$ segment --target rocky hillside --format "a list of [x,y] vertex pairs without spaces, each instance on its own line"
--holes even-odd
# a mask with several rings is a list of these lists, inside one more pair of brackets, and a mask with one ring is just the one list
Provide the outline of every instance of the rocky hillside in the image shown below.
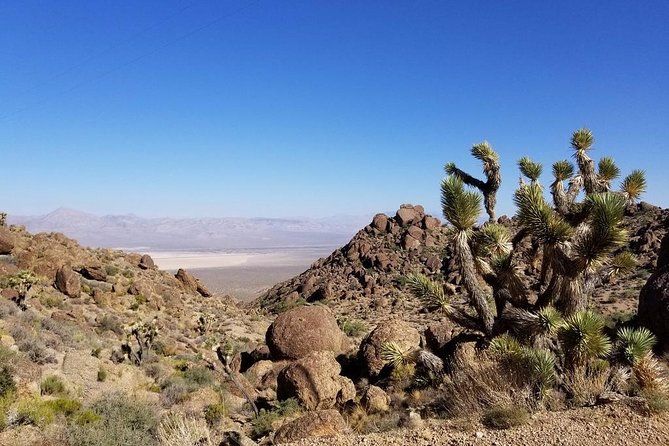
[[[453,294],[460,293],[458,269],[449,262],[448,228],[436,218],[425,214],[422,206],[407,205],[402,206],[393,217],[378,213],[371,223],[358,232],[350,242],[327,257],[314,263],[311,268],[298,276],[274,286],[253,304],[271,312],[278,312],[305,302],[319,302],[330,306],[340,317],[359,319],[373,324],[395,313],[401,314],[408,320],[421,324],[433,316],[423,313],[420,305],[405,294],[396,281],[410,273],[421,272],[431,276],[444,277]],[[669,228],[669,210],[642,203],[628,212],[623,225],[629,234],[629,243],[626,249],[634,253],[639,261],[638,269],[633,273],[597,287],[592,303],[605,314],[623,314],[635,311],[640,289],[654,267],[661,240]],[[528,277],[537,274],[535,252],[529,242],[524,246],[525,260],[524,272]],[[498,221],[513,228],[515,222],[507,217],[501,217]]]
[[[629,426],[646,419],[656,424],[669,405],[664,385],[665,363],[649,355],[645,364],[653,392],[639,395],[638,377],[618,363],[596,362],[596,369],[577,368],[563,380],[551,380],[541,392],[511,376],[508,364],[477,348],[466,330],[449,322],[405,293],[400,278],[414,271],[445,278],[447,292],[463,300],[457,270],[450,263],[449,230],[420,206],[404,205],[391,218],[380,213],[346,245],[293,279],[277,285],[252,305],[242,306],[231,297],[214,295],[197,279],[183,269],[174,274],[158,270],[149,256],[104,249],[87,249],[58,233],[29,234],[22,226],[0,227],[0,445],[202,445],[282,444],[307,438],[356,433],[374,433],[373,441],[399,438],[405,444],[445,435],[444,444],[467,444],[474,428],[474,438],[516,443],[512,437],[486,430],[522,425],[534,419],[552,420],[558,433],[566,420],[558,411],[569,408],[617,402],[613,412]],[[669,225],[669,211],[643,204],[629,211],[624,224],[631,236],[628,248],[641,260],[635,272],[597,287],[594,303],[616,323],[635,312],[639,291],[654,267],[658,252],[663,252],[661,266],[669,259],[669,238],[659,248]],[[538,274],[532,243],[522,246],[523,272],[527,277]],[[555,337],[552,358],[569,361]],[[604,417],[601,426],[583,427],[582,432],[607,432]],[[648,288],[648,301],[657,304],[656,292]],[[655,286],[664,293],[666,273]],[[659,429],[654,440],[663,441],[667,431]],[[514,220],[503,217],[500,221],[513,227]],[[588,409],[580,409],[579,416],[588,417]],[[341,437],[338,444],[354,444]],[[402,432],[382,435],[399,427]],[[652,314],[660,307],[649,305]]]

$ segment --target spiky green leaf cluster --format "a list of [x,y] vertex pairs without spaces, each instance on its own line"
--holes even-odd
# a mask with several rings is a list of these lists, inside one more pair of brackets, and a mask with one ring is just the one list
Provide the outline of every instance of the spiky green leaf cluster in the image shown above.
[[557,332],[559,328],[563,325],[564,321],[561,315],[555,308],[551,306],[547,306],[539,310],[537,314],[538,316],[538,323],[541,328],[542,334],[547,335],[551,335]]
[[577,151],[585,151],[589,150],[592,146],[594,142],[594,138],[592,132],[586,128],[582,128],[577,130],[572,134],[571,141],[571,146]]
[[576,313],[566,319],[564,323],[560,328],[558,336],[566,355],[569,359],[572,365],[584,364],[591,360],[605,357],[611,352],[612,346],[611,340],[603,332],[604,326],[604,322],[600,316],[589,310],[585,310]]
[[601,181],[608,183],[612,181],[620,176],[620,170],[611,157],[604,157],[599,160],[598,166],[598,174]]
[[608,192],[592,194],[586,198],[585,207],[588,211],[589,227],[575,242],[575,250],[578,260],[587,267],[599,266],[607,254],[624,244],[627,239],[627,232],[620,226],[624,216],[625,200],[619,194]]
[[442,286],[436,282],[430,279],[426,276],[419,273],[407,275],[402,281],[408,288],[411,294],[422,301],[428,306],[435,306],[437,307],[446,313],[449,313],[450,307],[450,301],[445,294]]
[[487,141],[483,141],[482,143],[476,144],[472,147],[471,152],[472,156],[476,158],[485,163],[495,163],[499,161],[499,156],[493,149]]
[[567,160],[561,160],[554,163],[552,167],[553,175],[557,181],[563,181],[571,178],[574,173],[574,167],[572,163]]
[[542,164],[533,161],[527,156],[521,158],[518,162],[518,166],[522,174],[533,182],[537,182],[543,171],[543,167]]
[[408,359],[408,353],[403,351],[401,347],[395,342],[386,342],[382,344],[380,354],[381,359],[392,368],[396,368],[405,363]]
[[628,251],[623,251],[613,257],[610,262],[606,274],[609,276],[616,276],[628,273],[634,270],[638,265],[638,261],[635,255]]
[[500,358],[508,357],[510,355],[519,355],[521,351],[522,347],[515,337],[508,334],[502,334],[502,335],[495,337],[491,342],[489,347],[491,352],[495,355]]
[[623,327],[618,330],[616,348],[618,353],[629,365],[634,365],[640,362],[646,355],[650,353],[657,340],[654,334],[645,328],[637,328]]
[[488,223],[481,228],[475,235],[474,243],[476,247],[476,252],[478,256],[490,258],[500,257],[508,255],[513,249],[511,235],[508,228],[502,225],[495,223]]
[[555,372],[556,360],[554,355],[549,350],[533,348],[521,345],[514,337],[508,334],[504,334],[492,339],[490,346],[490,350],[497,359],[506,367],[512,369],[514,375],[521,377],[526,383],[537,388],[542,395],[555,384]]
[[639,199],[642,194],[646,192],[646,185],[645,171],[637,169],[631,172],[623,181],[621,185],[621,191],[627,200],[627,201],[631,203]]
[[465,189],[463,181],[457,177],[452,175],[447,177],[442,181],[441,188],[441,204],[444,217],[460,231],[464,231],[469,230],[473,227],[481,213],[481,203],[482,199],[479,193]]
[[544,243],[554,244],[566,241],[572,236],[573,230],[571,226],[558,215],[553,210],[544,199],[542,189],[537,185],[528,185],[522,187],[517,190],[514,196],[514,201],[517,207],[517,216],[522,226],[529,230],[531,234],[535,236]]

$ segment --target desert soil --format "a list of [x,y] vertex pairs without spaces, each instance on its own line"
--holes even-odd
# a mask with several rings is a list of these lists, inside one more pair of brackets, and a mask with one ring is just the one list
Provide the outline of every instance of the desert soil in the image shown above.
[[560,412],[546,412],[534,414],[528,424],[507,430],[494,430],[486,429],[474,422],[452,421],[426,422],[424,427],[363,435],[341,435],[336,437],[309,439],[293,444],[303,446],[355,446],[359,445],[374,446],[391,446],[400,445],[423,446],[450,445],[541,446],[550,445],[573,446],[632,446],[641,445],[664,446],[669,445],[669,415],[657,416],[647,416],[639,414],[622,403],[590,408],[584,408]]

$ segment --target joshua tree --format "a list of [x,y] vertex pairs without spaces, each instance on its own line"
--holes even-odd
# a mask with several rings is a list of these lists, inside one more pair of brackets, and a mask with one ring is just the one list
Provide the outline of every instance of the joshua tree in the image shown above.
[[8,277],[4,282],[4,285],[15,289],[17,293],[17,297],[13,299],[14,303],[23,311],[27,310],[27,306],[25,302],[28,293],[34,284],[38,282],[38,278],[30,271],[24,270],[13,276]]
[[[130,326],[126,342],[121,347],[123,353],[127,355],[128,359],[132,361],[135,365],[139,366],[142,362],[150,353],[158,333],[157,329],[155,325],[155,320],[143,323],[138,322]],[[137,347],[133,349],[132,342],[133,338]]]
[[471,155],[483,162],[483,171],[486,177],[485,182],[476,178],[457,168],[454,163],[447,163],[444,168],[447,174],[457,177],[469,186],[477,187],[483,195],[485,208],[491,222],[495,221],[495,216],[496,194],[501,184],[501,180],[499,156],[492,148],[487,141],[474,145],[471,150]]
[[7,221],[6,223],[7,218],[7,214],[3,212],[0,212],[0,227],[6,227],[7,225]]
[[[587,154],[592,145],[592,133],[583,128],[572,135],[572,145],[579,168],[578,174],[574,176],[574,167],[567,161],[559,161],[553,165],[555,180],[551,187],[555,208],[546,201],[539,179],[543,166],[523,157],[518,164],[522,174],[530,180],[529,184],[521,184],[514,196],[517,212],[518,231],[513,237],[505,226],[488,223],[480,228],[474,227],[481,212],[481,195],[475,191],[467,190],[461,173],[453,173],[444,179],[441,186],[441,200],[444,216],[452,224],[453,260],[459,267],[463,285],[476,316],[470,314],[445,295],[441,286],[424,276],[410,276],[407,281],[412,292],[443,311],[461,325],[478,330],[488,337],[505,330],[514,322],[527,322],[537,318],[540,309],[553,305],[563,316],[570,316],[587,307],[588,296],[597,281],[634,267],[635,261],[628,252],[612,257],[611,253],[622,246],[628,236],[621,226],[626,203],[637,198],[645,188],[644,172],[634,171],[623,183],[623,192],[609,192],[611,181],[618,176],[619,170],[610,158],[603,158],[599,165],[599,174],[594,169],[594,164]],[[518,268],[518,244],[527,237],[532,237],[541,249],[542,273],[535,286],[529,286]],[[535,305],[528,304],[532,289],[539,290]],[[585,199],[581,204],[574,201],[583,184]],[[496,312],[492,309],[488,298],[493,297]],[[456,172],[455,167],[447,165],[447,171]],[[568,180],[570,186],[566,190],[563,182]]]

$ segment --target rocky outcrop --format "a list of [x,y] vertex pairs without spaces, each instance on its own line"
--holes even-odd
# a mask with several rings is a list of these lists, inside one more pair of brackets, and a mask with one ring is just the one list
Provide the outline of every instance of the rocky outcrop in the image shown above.
[[179,280],[183,285],[186,290],[195,293],[195,292],[199,293],[202,297],[209,297],[213,294],[201,283],[199,279],[195,278],[194,276],[183,269],[179,269],[175,275],[175,278]]
[[5,227],[0,227],[0,255],[6,255],[11,253],[14,248],[15,244],[15,239],[14,235],[10,231],[10,230]]
[[153,260],[149,255],[146,254],[141,256],[140,261],[139,259],[138,267],[145,270],[155,268],[155,264]]
[[107,280],[107,275],[105,269],[100,265],[92,265],[88,266],[85,266],[80,269],[79,272],[83,277],[87,279],[92,280],[103,282]]
[[385,361],[381,358],[382,348],[385,343],[394,342],[404,351],[408,351],[413,350],[419,347],[421,338],[418,331],[402,320],[396,319],[378,325],[362,342],[358,354],[359,359],[363,365],[368,376],[373,377],[377,377],[385,365]]
[[277,444],[289,443],[311,437],[324,437],[336,435],[343,432],[347,429],[347,425],[341,414],[335,410],[322,410],[318,411],[309,412],[301,417],[287,423],[280,427],[276,432],[272,443]]
[[274,359],[298,359],[316,351],[328,351],[338,354],[343,353],[349,344],[346,337],[339,327],[336,320],[332,314],[326,307],[319,305],[307,305],[292,309],[280,314],[270,326],[266,334],[266,342]]
[[657,336],[659,343],[658,348],[664,351],[669,350],[669,235],[665,235],[661,243],[661,248],[658,254],[657,266],[656,270],[650,277],[641,291],[639,299],[638,312],[639,323],[649,329]]
[[296,398],[302,406],[309,410],[328,409],[338,404],[342,404],[355,398],[356,392],[352,381],[346,377],[340,376],[341,368],[333,353],[328,351],[317,351],[290,364],[279,373],[277,384],[277,397],[281,400]]
[[81,282],[79,276],[73,271],[71,267],[67,265],[63,265],[57,270],[55,282],[56,288],[64,294],[73,298],[78,298],[81,294]]
[[313,302],[320,301],[336,304],[342,301],[350,301],[399,297],[398,287],[393,281],[396,277],[414,272],[435,273],[442,269],[441,256],[441,248],[447,243],[447,233],[437,218],[426,215],[422,206],[402,205],[393,218],[383,214],[376,214],[370,224],[357,233],[347,245],[334,251],[329,257],[316,261],[308,271],[290,280],[276,285],[258,300],[254,304],[267,309],[276,310],[299,301]]

